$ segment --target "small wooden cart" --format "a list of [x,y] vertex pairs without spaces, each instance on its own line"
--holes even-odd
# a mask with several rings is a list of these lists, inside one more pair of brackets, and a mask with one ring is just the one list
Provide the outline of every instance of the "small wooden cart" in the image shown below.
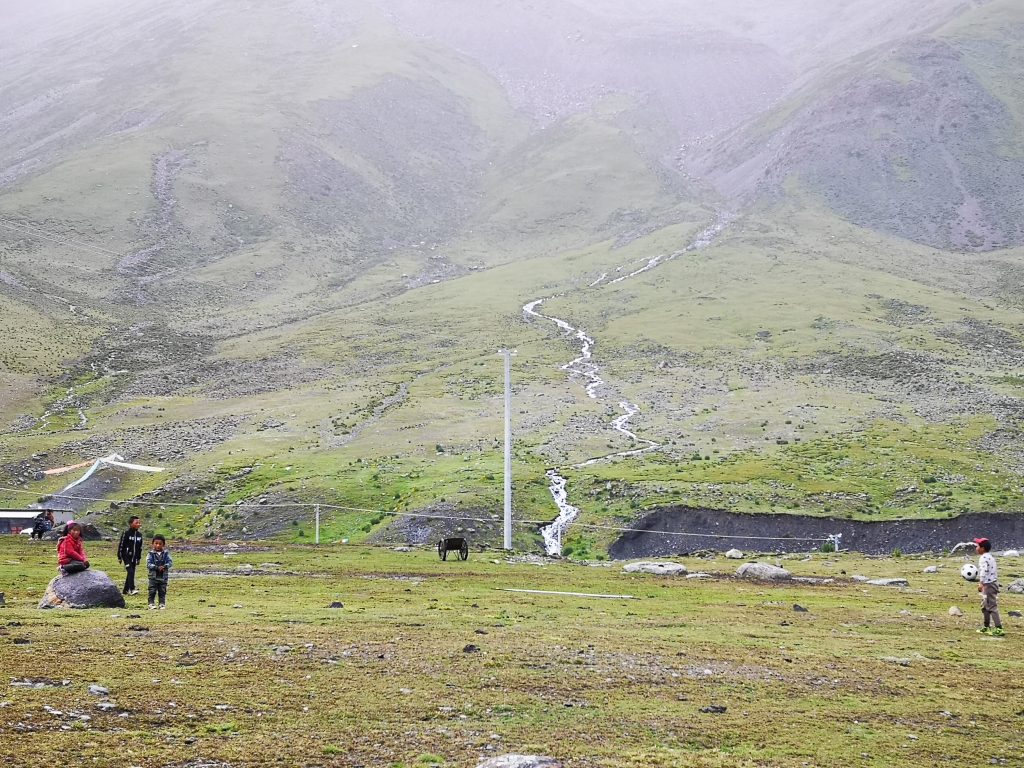
[[440,559],[446,561],[448,552],[453,551],[458,553],[459,559],[464,561],[468,559],[469,551],[469,545],[467,539],[459,537],[450,537],[439,540],[437,548]]

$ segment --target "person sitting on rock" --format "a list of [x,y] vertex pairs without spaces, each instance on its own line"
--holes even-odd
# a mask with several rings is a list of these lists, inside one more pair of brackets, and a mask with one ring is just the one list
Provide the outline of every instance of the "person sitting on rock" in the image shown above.
[[64,576],[84,571],[90,567],[85,551],[82,539],[82,528],[78,523],[72,522],[67,525],[66,534],[58,540],[57,548],[59,569]]
[[34,520],[34,525],[31,534],[31,538],[41,540],[45,533],[49,532],[54,526],[54,517],[52,511],[48,510],[40,513]]

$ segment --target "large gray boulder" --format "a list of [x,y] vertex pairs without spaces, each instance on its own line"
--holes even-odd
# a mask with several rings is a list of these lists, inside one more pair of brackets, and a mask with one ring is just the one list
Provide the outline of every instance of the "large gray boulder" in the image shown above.
[[96,607],[119,608],[125,607],[125,601],[120,589],[103,571],[88,570],[83,572],[54,578],[48,585],[38,607],[42,609],[57,608],[92,608]]
[[781,580],[793,578],[791,572],[783,568],[764,563],[744,563],[737,571],[737,575],[744,578],[767,580]]
[[666,562],[641,562],[628,564],[622,570],[627,573],[645,573],[657,575],[672,576],[683,575],[687,575],[687,568],[682,564]]
[[1018,579],[1010,584],[1007,588],[1008,592],[1019,593],[1024,593],[1024,579]]
[[478,764],[476,768],[561,768],[561,763],[553,758],[533,755],[507,754],[488,759]]

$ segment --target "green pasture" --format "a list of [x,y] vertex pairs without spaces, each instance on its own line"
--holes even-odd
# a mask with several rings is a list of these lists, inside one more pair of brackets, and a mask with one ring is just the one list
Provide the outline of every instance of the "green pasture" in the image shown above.
[[[709,572],[711,578],[691,580],[624,574],[620,563],[522,562],[495,551],[473,551],[468,561],[441,562],[430,549],[401,552],[359,545],[205,544],[171,541],[175,566],[166,611],[147,612],[143,595],[129,597],[127,608],[41,612],[35,606],[54,570],[52,544],[10,539],[1,543],[0,580],[7,605],[0,610],[0,653],[5,689],[0,695],[0,754],[16,765],[132,765],[474,766],[481,758],[506,753],[546,754],[570,766],[906,766],[1010,764],[1020,755],[1021,673],[1019,595],[1001,596],[1007,638],[979,637],[976,591],[957,574],[962,558],[867,559],[848,554],[789,557],[781,562],[797,575],[833,579],[832,583],[749,583],[731,577],[738,563],[720,558],[683,560],[690,570]],[[119,577],[110,542],[87,542],[93,566]],[[855,574],[908,578],[906,589],[868,586],[848,579]],[[632,596],[628,599],[510,592],[507,588]],[[1005,583],[1023,574],[1016,560],[1002,558],[999,565]],[[103,686],[110,694],[91,695],[89,685]],[[935,575],[920,572],[930,563],[941,566]],[[147,517],[145,533],[160,529]],[[966,616],[948,614],[955,604]]]

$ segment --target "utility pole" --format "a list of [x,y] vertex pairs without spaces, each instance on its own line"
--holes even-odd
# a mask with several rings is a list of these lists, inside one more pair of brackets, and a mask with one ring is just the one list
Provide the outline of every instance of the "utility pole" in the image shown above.
[[515,350],[503,349],[498,352],[504,357],[504,500],[504,549],[512,550],[512,489],[511,466],[511,357],[515,354]]
[[320,505],[315,503],[315,544],[320,544]]

